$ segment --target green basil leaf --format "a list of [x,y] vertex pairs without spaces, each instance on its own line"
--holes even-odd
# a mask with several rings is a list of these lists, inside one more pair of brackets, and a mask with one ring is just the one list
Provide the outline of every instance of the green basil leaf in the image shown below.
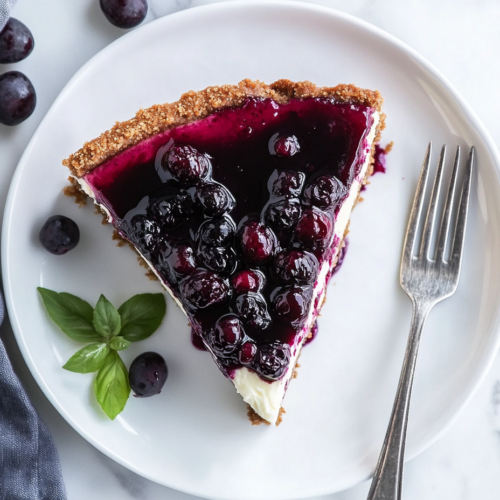
[[105,359],[110,351],[110,349],[106,343],[100,342],[96,343],[92,343],[77,351],[68,361],[63,367],[66,370],[78,373],[90,373],[99,370],[103,364]]
[[114,306],[101,294],[93,314],[93,324],[98,333],[107,338],[113,337],[119,334],[121,329],[121,320],[120,315]]
[[101,340],[100,336],[96,331],[93,325],[93,308],[85,301],[74,295],[67,293],[60,293],[41,287],[37,288],[41,296],[45,307],[49,316],[59,327],[66,335],[74,340],[82,342],[91,342]]
[[154,294],[145,293],[147,294],[139,294],[134,296],[121,305],[118,310],[122,320],[122,324],[121,335],[126,339],[133,342],[145,339],[154,333],[160,325],[166,313],[166,303],[164,295],[160,293]]
[[107,356],[94,381],[94,390],[97,400],[104,411],[111,420],[114,420],[119,413],[124,409],[130,393],[130,387],[127,369],[116,351],[111,350]]
[[125,339],[121,336],[117,336],[112,338],[109,342],[109,347],[112,349],[119,351],[119,350],[123,350],[127,348],[131,345],[131,342]]

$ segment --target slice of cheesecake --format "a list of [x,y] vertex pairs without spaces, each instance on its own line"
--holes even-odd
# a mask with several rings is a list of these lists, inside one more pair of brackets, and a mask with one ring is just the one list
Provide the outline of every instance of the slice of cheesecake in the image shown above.
[[223,374],[229,378],[243,398],[263,420],[274,424],[278,419],[282,401],[302,347],[309,336],[324,301],[327,285],[338,261],[351,212],[361,188],[373,171],[373,154],[384,125],[381,94],[349,85],[319,88],[308,82],[294,83],[284,79],[269,85],[244,79],[239,85],[224,85],[184,94],[179,101],[139,111],[134,119],[117,124],[64,161],[83,192],[95,201],[122,237],[132,243],[188,317],[191,324]]

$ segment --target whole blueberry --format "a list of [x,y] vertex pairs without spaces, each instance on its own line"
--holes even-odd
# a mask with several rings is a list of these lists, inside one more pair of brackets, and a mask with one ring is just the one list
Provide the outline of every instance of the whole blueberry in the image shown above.
[[265,225],[255,221],[251,221],[243,225],[238,232],[237,237],[237,247],[244,259],[251,264],[259,264],[263,263],[271,258],[276,250],[277,244],[276,236],[270,228]]
[[274,141],[273,147],[275,155],[282,157],[290,157],[300,152],[300,146],[297,138],[293,135],[287,135],[283,134],[278,136]]
[[244,336],[244,333],[239,319],[236,315],[229,314],[218,319],[213,330],[209,334],[208,338],[210,345],[215,353],[219,355],[228,355],[236,351]]
[[0,123],[11,126],[19,124],[28,118],[34,111],[36,104],[36,95],[35,90],[31,82],[23,73],[16,71],[11,71],[0,75]]
[[336,178],[329,175],[322,175],[314,180],[313,182],[306,187],[304,194],[304,203],[307,205],[311,205],[319,208],[323,210],[334,209],[338,204],[346,195],[347,191],[343,184]]
[[0,33],[0,63],[7,64],[19,62],[29,56],[34,47],[34,39],[32,34],[25,24],[16,19],[11,17],[3,29]]
[[221,247],[222,246],[227,246],[232,242],[235,230],[234,222],[228,217],[221,217],[223,218],[212,219],[208,220],[201,225],[199,229],[199,240],[208,245]]
[[291,170],[279,171],[275,170],[268,181],[268,188],[271,194],[275,197],[298,197],[300,196],[305,179],[305,173]]
[[236,300],[236,309],[244,324],[255,330],[260,331],[267,329],[271,322],[271,318],[268,312],[266,302],[263,296],[258,293],[249,292],[245,294],[238,296]]
[[229,300],[231,296],[231,290],[228,284],[219,276],[212,271],[198,270],[183,280],[180,284],[180,292],[186,304],[193,310],[212,308],[223,304]]
[[154,352],[145,352],[134,359],[129,369],[129,381],[132,389],[137,397],[149,397],[160,393],[164,385],[168,375],[168,371],[166,363],[162,356]]
[[267,208],[265,216],[269,225],[278,230],[289,230],[298,222],[301,212],[300,201],[291,199],[293,200],[284,200],[273,203],[270,204]]
[[274,312],[278,319],[297,328],[303,325],[307,318],[311,304],[312,294],[312,289],[308,287],[286,286],[275,290],[271,296],[271,300]]
[[216,247],[205,244],[202,242],[198,247],[198,258],[203,266],[222,275],[227,276],[233,273],[237,264],[236,259],[236,254],[232,248]]
[[312,253],[298,250],[284,250],[276,255],[273,260],[271,268],[273,274],[275,278],[279,283],[288,284],[312,284],[316,280],[319,269],[319,264],[317,259]]
[[216,217],[222,215],[223,213],[230,212],[235,205],[235,201],[233,197],[223,185],[213,182],[204,182],[197,188],[195,196],[205,215],[209,217]]
[[173,147],[165,153],[162,159],[162,168],[171,174],[173,178],[186,185],[194,185],[207,176],[210,170],[210,161],[207,156],[199,152],[193,147],[189,145],[180,145]]
[[249,292],[258,292],[264,287],[265,279],[263,273],[259,271],[255,270],[243,270],[233,276],[231,282],[236,294],[243,294]]
[[51,253],[57,255],[62,255],[75,248],[79,241],[80,237],[79,229],[76,223],[69,218],[61,215],[56,215],[49,218],[42,227],[39,234],[39,239],[42,245]]
[[278,380],[286,372],[291,356],[289,344],[283,344],[276,342],[266,343],[261,345],[255,361],[257,372],[263,377],[272,380]]
[[100,0],[100,7],[106,17],[110,23],[120,28],[132,28],[140,24],[146,16],[148,9],[147,0]]

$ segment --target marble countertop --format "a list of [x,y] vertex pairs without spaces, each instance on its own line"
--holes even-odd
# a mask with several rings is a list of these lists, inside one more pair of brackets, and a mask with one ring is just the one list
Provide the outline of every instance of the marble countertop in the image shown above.
[[[440,70],[454,85],[470,104],[500,147],[500,131],[498,87],[500,80],[500,32],[498,25],[500,18],[500,3],[496,0],[360,0],[315,0],[319,4],[326,5],[359,17],[391,33],[417,50]],[[29,26],[35,37],[36,49],[28,59],[11,67],[0,67],[1,72],[16,69],[28,75],[37,90],[38,104],[32,117],[17,127],[0,126],[0,217],[3,212],[10,181],[19,159],[31,136],[60,91],[78,68],[105,46],[122,35],[124,31],[110,25],[101,14],[97,0],[19,0],[12,14]],[[404,500],[497,500],[500,488],[500,359],[497,359],[478,391],[453,425],[437,443],[406,465],[404,488]],[[56,411],[41,392],[25,365],[9,325],[5,322],[1,333],[14,366],[32,401],[53,434],[60,458],[70,500],[156,499],[187,500],[194,497],[160,486],[138,476],[112,461],[95,449],[76,433]],[[211,2],[207,0],[149,0],[150,10],[145,22],[149,22],[162,15]],[[346,491],[323,498],[330,500],[365,500],[369,485],[368,481]]]

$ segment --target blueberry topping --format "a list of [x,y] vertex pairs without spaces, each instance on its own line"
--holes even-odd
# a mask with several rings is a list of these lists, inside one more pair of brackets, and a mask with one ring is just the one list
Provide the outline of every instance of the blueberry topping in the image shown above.
[[315,207],[313,207],[304,211],[295,229],[297,239],[305,248],[314,250],[320,248],[324,248],[328,243],[333,233],[333,224],[329,216],[324,212]]
[[133,242],[143,250],[147,252],[153,252],[158,244],[158,237],[160,233],[160,228],[156,222],[141,214],[133,216],[129,224],[129,235]]
[[261,294],[249,292],[249,293],[238,296],[236,300],[236,309],[244,324],[255,330],[260,331],[265,330],[270,325],[271,319],[267,309],[267,306],[265,300]]
[[137,397],[148,397],[156,395],[160,393],[166,381],[168,374],[167,364],[162,356],[154,352],[145,352],[134,359],[129,369],[129,380],[131,388]]
[[75,248],[79,241],[80,237],[79,229],[76,223],[67,217],[60,215],[56,215],[49,218],[42,227],[39,234],[39,239],[42,245],[51,253],[57,255],[62,255]]
[[209,217],[216,217],[231,211],[235,204],[235,200],[226,188],[220,184],[212,182],[208,183],[203,183],[197,188],[195,196],[205,215]]
[[36,104],[36,95],[35,90],[31,82],[23,73],[16,71],[10,71],[0,75],[0,123],[11,126],[17,125],[27,119],[34,111]]
[[231,244],[234,236],[235,226],[231,219],[227,217],[222,217],[224,218],[208,220],[201,225],[199,231],[199,239],[208,245],[221,247]]
[[180,244],[170,247],[164,244],[160,251],[160,265],[167,273],[171,271],[176,279],[180,279],[191,274],[196,270],[197,264],[197,259],[193,248],[187,244]]
[[215,247],[202,243],[198,247],[198,255],[201,264],[205,267],[222,275],[230,275],[235,270],[236,264],[236,254],[231,248]]
[[240,321],[238,317],[234,315],[226,315],[217,320],[214,330],[209,335],[209,343],[215,353],[222,356],[226,356],[235,352],[241,343],[244,335]]
[[300,196],[304,182],[306,177],[304,173],[291,170],[279,171],[274,171],[269,180],[268,185],[269,190],[273,197],[278,197],[297,198]]
[[283,284],[313,284],[318,276],[319,264],[317,259],[312,253],[296,250],[285,250],[276,255],[273,260],[271,269],[276,280]]
[[298,221],[301,214],[300,202],[297,200],[284,200],[279,202],[271,203],[266,210],[266,220],[271,227],[280,230],[290,230]]
[[254,360],[258,350],[256,345],[250,341],[246,341],[241,347],[239,353],[239,360],[242,365],[248,365],[252,364],[253,360]]
[[300,152],[300,146],[297,138],[293,135],[290,136],[286,135],[279,135],[274,141],[273,147],[275,155],[282,157],[290,157]]
[[276,236],[270,228],[263,224],[254,221],[244,224],[237,234],[237,241],[238,249],[245,260],[251,264],[260,264],[265,262],[272,257],[276,249],[277,243]]
[[189,193],[183,189],[179,190],[171,187],[165,187],[160,193],[156,193],[157,197],[152,197],[150,203],[150,212],[160,226],[167,231],[176,229],[192,216],[195,211],[195,206]]
[[215,307],[226,303],[230,298],[231,294],[231,290],[228,284],[223,279],[213,272],[204,270],[198,270],[186,278],[180,284],[180,291],[184,299],[192,309],[206,309]]
[[271,297],[274,313],[278,319],[286,323],[299,327],[306,321],[310,307],[312,295],[312,289],[309,287],[286,286],[275,290]]
[[19,62],[29,56],[34,47],[34,41],[33,36],[28,27],[18,20],[11,17],[0,33],[0,63],[7,64]]
[[285,373],[289,363],[291,354],[290,352],[290,348],[287,344],[283,344],[276,342],[271,343],[265,343],[260,346],[256,361],[256,368],[259,374],[266,379],[277,380],[281,378]]
[[187,145],[182,146],[174,146],[165,154],[162,160],[162,165],[163,169],[171,174],[173,178],[186,185],[193,185],[206,177],[210,170],[210,160],[206,155],[199,153],[194,147]]
[[145,19],[148,9],[147,0],[100,0],[100,7],[109,22],[117,27],[126,29],[128,28],[132,28],[138,25]]
[[304,203],[307,205],[311,205],[319,208],[323,210],[334,209],[346,194],[346,189],[339,180],[334,177],[326,175],[324,175],[317,178],[310,184],[306,188],[304,194]]
[[241,294],[251,292],[257,293],[263,288],[265,281],[264,275],[260,271],[248,270],[244,270],[233,276],[232,281],[232,285],[236,294]]

